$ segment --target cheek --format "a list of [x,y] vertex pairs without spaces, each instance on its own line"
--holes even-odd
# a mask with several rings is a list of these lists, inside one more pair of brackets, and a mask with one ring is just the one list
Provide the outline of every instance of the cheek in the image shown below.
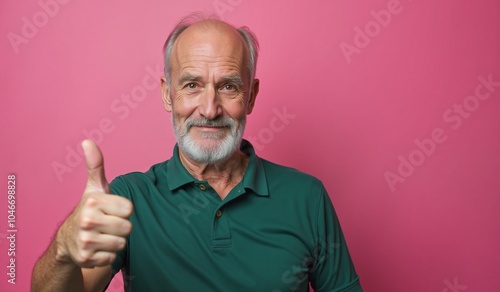
[[240,120],[246,115],[246,99],[244,98],[239,98],[239,97],[230,101],[225,107],[225,111],[234,119],[239,121]]
[[172,105],[173,111],[176,116],[184,116],[189,115],[196,109],[197,105],[195,101],[195,99],[186,98],[183,94],[177,94],[179,95],[175,95],[174,99],[172,101]]

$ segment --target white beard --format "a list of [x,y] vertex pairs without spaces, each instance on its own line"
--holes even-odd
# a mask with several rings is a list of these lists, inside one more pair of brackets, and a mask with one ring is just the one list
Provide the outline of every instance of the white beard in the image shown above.
[[[243,117],[238,127],[233,119],[229,117],[223,118],[218,118],[214,120],[209,120],[205,118],[200,118],[196,119],[188,118],[185,122],[183,126],[178,125],[172,112],[172,123],[179,148],[191,159],[200,163],[214,164],[227,161],[239,148],[241,142],[246,122],[246,116]],[[229,135],[223,138],[224,133],[209,133],[201,134],[200,137],[205,140],[211,142],[206,146],[199,145],[189,132],[192,125],[199,126],[209,126],[230,127]]]

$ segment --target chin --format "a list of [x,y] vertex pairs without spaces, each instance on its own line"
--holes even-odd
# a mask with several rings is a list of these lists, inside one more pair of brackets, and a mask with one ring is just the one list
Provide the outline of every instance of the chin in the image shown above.
[[189,137],[185,137],[179,141],[179,146],[186,155],[197,162],[213,164],[227,161],[237,150],[239,145],[241,141],[236,142],[233,137],[227,137],[223,139],[206,139],[196,140]]

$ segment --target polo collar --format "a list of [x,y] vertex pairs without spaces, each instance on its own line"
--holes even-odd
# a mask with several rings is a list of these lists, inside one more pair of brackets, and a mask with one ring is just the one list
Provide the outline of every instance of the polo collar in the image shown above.
[[249,160],[248,165],[242,180],[243,187],[246,189],[250,189],[256,194],[260,196],[269,196],[268,183],[267,184],[266,174],[261,159],[256,155],[253,147],[249,141],[243,139],[240,146],[240,150],[245,154],[249,155]]
[[[250,142],[243,139],[240,145],[240,150],[249,156],[249,162],[241,183],[245,189],[251,189],[256,194],[260,196],[268,196],[269,194],[266,176],[262,161],[255,153],[254,149]],[[197,181],[186,169],[180,160],[178,146],[177,143],[174,147],[172,158],[167,163],[167,174],[166,176],[169,189],[172,191],[187,184]]]
[[197,181],[187,170],[183,165],[180,160],[179,156],[179,152],[177,142],[174,147],[173,154],[172,158],[167,162],[167,171],[166,176],[167,178],[168,188],[172,191],[180,187],[192,182]]

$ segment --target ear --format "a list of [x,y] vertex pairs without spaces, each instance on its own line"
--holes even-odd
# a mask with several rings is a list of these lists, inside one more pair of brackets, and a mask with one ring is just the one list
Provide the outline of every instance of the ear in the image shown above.
[[161,90],[163,103],[166,110],[166,111],[171,112],[172,110],[172,103],[170,97],[170,93],[168,85],[167,84],[165,76],[161,77]]
[[251,91],[247,105],[246,114],[248,115],[249,113],[250,115],[253,110],[255,103],[255,101],[259,91],[259,86],[260,82],[259,79],[254,79],[253,83],[251,86]]

